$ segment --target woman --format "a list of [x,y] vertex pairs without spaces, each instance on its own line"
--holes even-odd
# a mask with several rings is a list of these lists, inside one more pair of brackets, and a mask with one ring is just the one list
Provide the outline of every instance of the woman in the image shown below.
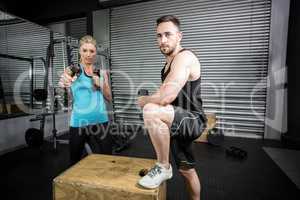
[[80,72],[72,78],[66,69],[60,79],[59,84],[61,87],[66,88],[70,87],[72,96],[72,110],[70,122],[70,134],[69,143],[71,164],[74,164],[81,159],[85,144],[88,143],[94,153],[101,153],[112,154],[112,139],[107,128],[108,118],[104,97],[109,101],[112,99],[111,92],[108,81],[108,73],[101,73],[101,77],[93,72],[95,68],[94,64],[96,60],[97,46],[96,40],[92,36],[86,35],[80,39],[79,45],[80,47],[79,51],[80,55]]

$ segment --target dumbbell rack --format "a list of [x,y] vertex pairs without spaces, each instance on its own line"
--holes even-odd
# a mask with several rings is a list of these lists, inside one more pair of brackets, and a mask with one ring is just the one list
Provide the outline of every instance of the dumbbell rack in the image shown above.
[[56,119],[55,112],[53,112],[52,115],[53,126],[52,131],[53,143],[54,151],[58,150],[57,149],[57,143],[64,144],[69,144],[68,140],[66,140],[58,139],[58,136],[56,126]]

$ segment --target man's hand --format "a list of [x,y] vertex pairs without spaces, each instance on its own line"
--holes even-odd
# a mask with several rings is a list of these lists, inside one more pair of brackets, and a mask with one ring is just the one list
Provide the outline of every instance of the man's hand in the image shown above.
[[149,96],[140,96],[139,98],[138,96],[137,103],[142,109],[144,107],[147,102],[147,97]]

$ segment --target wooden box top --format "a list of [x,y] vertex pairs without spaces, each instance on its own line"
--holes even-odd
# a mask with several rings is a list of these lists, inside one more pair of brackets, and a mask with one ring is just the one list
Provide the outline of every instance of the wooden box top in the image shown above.
[[145,194],[154,195],[158,193],[159,188],[151,190],[141,188],[137,183],[140,178],[139,171],[144,168],[149,169],[154,165],[156,161],[152,159],[145,159],[130,157],[118,156],[114,156],[98,154],[91,154],[86,157],[70,168],[65,171],[54,179],[54,183],[66,183],[74,185],[80,185],[86,187],[98,188],[116,191],[124,191],[132,193],[140,193]]

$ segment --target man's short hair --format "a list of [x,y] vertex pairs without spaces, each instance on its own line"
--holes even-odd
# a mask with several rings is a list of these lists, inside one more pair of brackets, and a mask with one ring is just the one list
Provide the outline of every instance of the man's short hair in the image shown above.
[[180,22],[178,18],[176,16],[172,15],[166,15],[162,16],[156,20],[157,26],[161,23],[166,22],[172,22],[178,29],[179,31],[180,29]]

